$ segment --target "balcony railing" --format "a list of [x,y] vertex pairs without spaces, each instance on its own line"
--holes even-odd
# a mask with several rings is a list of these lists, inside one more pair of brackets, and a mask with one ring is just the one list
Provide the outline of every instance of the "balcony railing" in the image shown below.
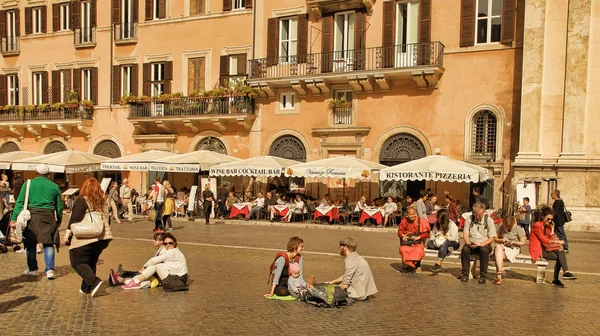
[[352,123],[352,114],[353,110],[352,107],[337,107],[332,110],[333,114],[333,124],[336,125],[351,125]]
[[145,102],[130,102],[130,109],[129,118],[155,118],[170,117],[191,116],[214,115],[253,114],[254,114],[254,101],[251,97],[245,96],[223,96],[221,97],[199,98],[192,98],[186,97],[167,100],[163,101]]
[[115,24],[114,31],[114,38],[116,42],[135,42],[137,39],[137,33],[138,23],[134,22],[127,22]]
[[20,37],[18,36],[9,36],[1,39],[0,44],[0,52],[3,54],[13,54],[11,53],[18,54],[20,51]]
[[76,47],[83,47],[94,46],[96,43],[96,27],[82,27],[74,29],[74,43]]
[[369,71],[385,69],[404,68],[423,66],[443,66],[444,45],[439,42],[396,45],[392,47],[376,47],[354,50],[337,51],[324,53],[315,53],[306,55],[256,59],[250,60],[250,68],[249,79],[272,78],[295,76],[306,76],[333,73],[343,73],[359,71]]
[[88,108],[81,106],[71,106],[73,107],[66,106],[62,107],[42,106],[31,107],[18,106],[14,107],[11,107],[0,110],[0,121],[21,121],[44,120],[93,120],[93,108]]

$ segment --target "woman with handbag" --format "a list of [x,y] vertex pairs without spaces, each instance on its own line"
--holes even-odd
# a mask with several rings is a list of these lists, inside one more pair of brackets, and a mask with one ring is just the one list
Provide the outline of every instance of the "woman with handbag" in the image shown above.
[[433,230],[433,235],[434,239],[427,241],[427,249],[438,250],[438,260],[431,270],[434,274],[438,273],[442,270],[441,265],[446,256],[459,248],[460,243],[459,242],[458,227],[456,223],[449,218],[448,210],[444,209],[440,209],[437,213],[437,221]]
[[548,260],[556,260],[554,271],[554,277],[552,284],[558,287],[564,287],[564,285],[559,279],[560,271],[562,267],[563,273],[562,279],[573,280],[578,278],[568,271],[566,255],[563,249],[565,242],[558,239],[554,233],[554,225],[553,221],[554,215],[554,210],[546,206],[541,208],[541,220],[533,224],[530,237],[530,254],[533,262],[542,257]]
[[[171,185],[169,181],[165,180],[163,184],[165,195],[165,202],[163,208],[162,215],[161,213],[163,223],[165,228],[165,232],[173,232],[172,222],[171,217],[175,209],[174,202],[174,190]],[[167,230],[167,226],[169,227]]]
[[94,178],[89,178],[83,184],[80,190],[80,196],[74,203],[71,216],[64,238],[66,245],[70,246],[69,251],[71,265],[82,279],[80,293],[89,293],[94,297],[98,292],[103,282],[100,278],[96,276],[96,265],[100,255],[112,239],[112,233],[109,224],[109,214],[105,197],[99,182]]

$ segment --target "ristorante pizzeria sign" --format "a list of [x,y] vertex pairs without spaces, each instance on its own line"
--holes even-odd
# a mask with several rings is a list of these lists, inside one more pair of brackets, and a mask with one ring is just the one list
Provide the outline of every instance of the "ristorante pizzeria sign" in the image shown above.
[[431,180],[452,181],[456,182],[473,181],[478,181],[477,173],[454,173],[432,172],[390,172],[382,171],[380,177],[381,175],[381,180]]

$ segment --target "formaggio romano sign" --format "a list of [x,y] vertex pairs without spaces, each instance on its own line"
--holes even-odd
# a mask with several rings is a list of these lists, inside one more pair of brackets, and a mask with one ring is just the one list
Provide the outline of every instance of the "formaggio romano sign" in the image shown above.
[[477,173],[454,173],[432,172],[391,172],[381,171],[381,180],[433,180],[452,181],[456,182],[469,181],[477,181]]

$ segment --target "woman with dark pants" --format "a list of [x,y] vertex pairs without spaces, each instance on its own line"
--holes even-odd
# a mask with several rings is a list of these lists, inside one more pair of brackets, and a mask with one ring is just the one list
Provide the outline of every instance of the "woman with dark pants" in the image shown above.
[[562,279],[567,280],[574,280],[578,278],[568,271],[567,260],[566,255],[563,249],[565,242],[558,239],[554,233],[554,225],[553,221],[554,215],[554,209],[547,207],[542,207],[541,212],[541,221],[536,222],[532,227],[530,238],[530,254],[533,262],[542,257],[548,260],[556,260],[554,271],[554,276],[552,284],[558,287],[564,287],[564,285],[559,279],[561,267],[563,271]]
[[289,277],[288,270],[290,263],[298,263],[300,268],[300,278],[302,278],[302,265],[303,265],[301,253],[304,245],[302,239],[298,237],[291,237],[288,242],[286,252],[281,252],[276,255],[275,259],[271,265],[269,277],[269,281],[271,285],[270,293],[263,295],[266,297],[270,297],[274,295],[281,296],[286,296],[290,295],[288,288],[288,281]]
[[210,217],[214,201],[214,197],[215,198],[213,193],[210,189],[210,184],[206,184],[205,189],[202,194],[203,200],[203,204],[205,219],[205,225],[209,227],[210,221]]
[[[69,252],[71,265],[82,279],[80,293],[89,293],[94,297],[98,292],[103,282],[100,278],[96,276],[96,265],[100,255],[104,249],[108,246],[112,236],[111,230],[109,224],[109,214],[104,195],[99,182],[94,178],[89,178],[83,184],[80,190],[80,196],[74,203],[70,220],[64,238],[65,243],[70,246]],[[97,238],[81,238],[79,239],[72,234],[71,225],[81,222],[89,211],[99,211],[103,212],[104,230]]]
[[444,259],[451,253],[459,248],[459,244],[458,227],[454,221],[450,220],[448,212],[446,209],[441,209],[436,212],[437,217],[437,221],[434,226],[433,232],[435,237],[427,242],[427,249],[438,250],[438,259],[436,263],[432,268],[432,272],[437,273],[442,270],[441,266]]

